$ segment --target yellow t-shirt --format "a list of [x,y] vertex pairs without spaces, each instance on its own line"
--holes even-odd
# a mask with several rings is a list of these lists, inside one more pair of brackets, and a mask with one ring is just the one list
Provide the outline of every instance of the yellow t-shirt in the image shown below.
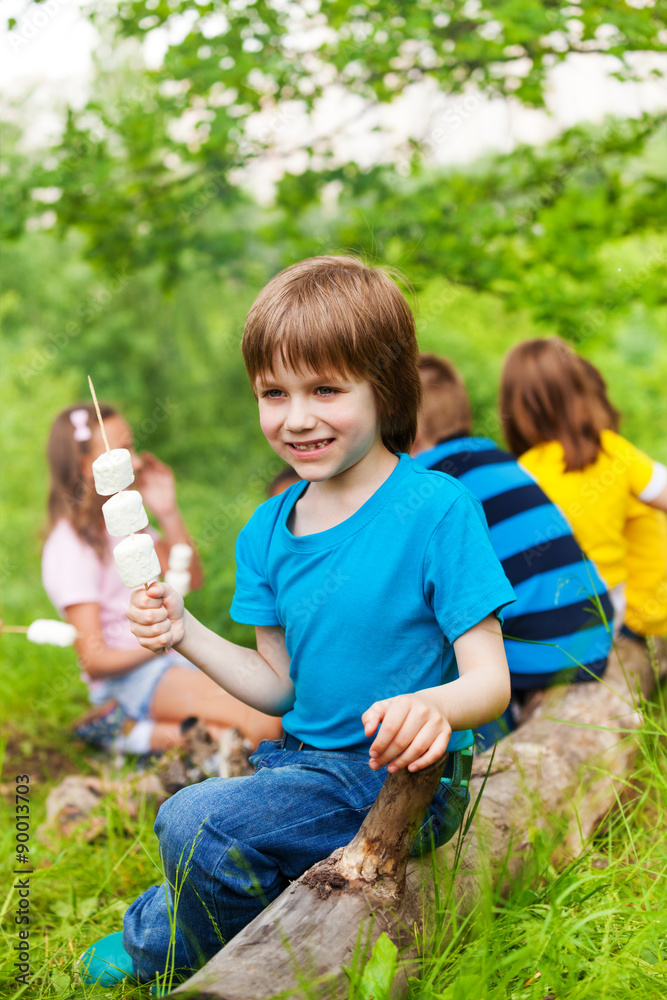
[[537,445],[522,455],[519,461],[534,477],[552,502],[559,506],[571,525],[576,539],[585,553],[595,563],[609,589],[627,580],[627,542],[624,534],[631,498],[651,499],[655,496],[641,496],[655,478],[656,468],[664,469],[615,432],[605,429],[601,434],[601,450],[596,461],[582,470],[565,472],[563,445],[557,441]]
[[628,572],[626,591],[627,606],[625,620],[630,629],[642,635],[667,635],[667,515],[662,511],[648,506],[631,497],[624,533],[627,545],[626,561]]

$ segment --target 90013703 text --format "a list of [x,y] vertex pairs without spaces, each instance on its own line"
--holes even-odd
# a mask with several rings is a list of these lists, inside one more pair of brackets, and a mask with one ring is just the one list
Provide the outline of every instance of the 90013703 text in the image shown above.
[[24,876],[16,879],[13,886],[18,896],[14,919],[17,930],[17,941],[13,947],[15,954],[14,966],[17,970],[14,977],[17,982],[24,984],[29,982],[30,969],[29,940],[30,910],[30,875],[34,874],[30,866],[30,779],[27,774],[16,775],[15,804],[15,854],[17,866],[13,875]]

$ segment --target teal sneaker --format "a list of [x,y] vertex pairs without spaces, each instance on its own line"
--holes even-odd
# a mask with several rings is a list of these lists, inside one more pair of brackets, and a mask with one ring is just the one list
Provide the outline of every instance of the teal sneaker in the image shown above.
[[108,935],[89,947],[80,957],[77,964],[81,982],[87,985],[95,984],[106,987],[115,986],[128,979],[136,978],[134,967],[131,957],[122,946],[122,932],[116,932]]

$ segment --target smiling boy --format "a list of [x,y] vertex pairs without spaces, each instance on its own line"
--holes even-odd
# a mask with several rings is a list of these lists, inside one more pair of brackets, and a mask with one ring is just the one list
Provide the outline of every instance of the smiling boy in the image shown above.
[[[397,286],[383,271],[349,257],[324,257],[300,262],[275,277],[258,297],[247,319],[242,348],[263,431],[272,449],[295,468],[302,480],[260,506],[238,537],[236,591],[230,612],[235,621],[255,625],[257,650],[239,647],[212,633],[185,610],[178,595],[163,583],[135,593],[128,613],[134,633],[149,650],[173,644],[226,690],[263,712],[283,716],[284,739],[263,742],[253,757],[256,773],[241,779],[216,779],[182,790],[162,806],[156,824],[168,885],[181,884],[173,951],[176,967],[192,971],[209,958],[307,868],[353,838],[390,770],[419,770],[449,753],[447,770],[413,849],[446,842],[460,826],[468,797],[464,775],[471,759],[472,727],[495,718],[509,703],[509,681],[498,617],[515,596],[492,550],[480,503],[451,477],[423,469],[406,454],[414,439],[420,392],[414,319]],[[131,975],[146,981],[165,970],[173,921],[171,892],[167,885],[148,888],[126,913],[122,949],[117,934],[102,940],[81,959],[90,981],[101,982],[105,966],[116,964],[119,979]],[[418,498],[405,514],[407,496]]]

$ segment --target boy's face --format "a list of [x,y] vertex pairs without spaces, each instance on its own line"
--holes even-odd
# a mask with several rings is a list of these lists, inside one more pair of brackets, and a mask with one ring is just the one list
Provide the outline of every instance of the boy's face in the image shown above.
[[376,401],[371,385],[367,381],[338,377],[328,381],[313,371],[297,374],[278,359],[275,364],[275,376],[268,371],[257,378],[255,385],[258,401],[261,428],[273,450],[294,468],[300,478],[313,482],[327,480],[345,471],[372,453],[384,451]]

